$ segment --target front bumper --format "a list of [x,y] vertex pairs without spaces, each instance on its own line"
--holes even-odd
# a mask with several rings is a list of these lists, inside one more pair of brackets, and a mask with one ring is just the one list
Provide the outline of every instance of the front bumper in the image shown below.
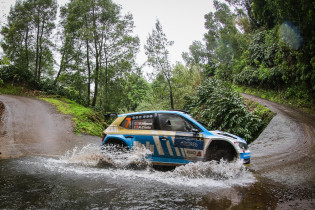
[[240,155],[240,159],[242,159],[243,160],[244,164],[249,164],[250,163],[250,159],[251,155],[249,151],[248,153],[241,153]]

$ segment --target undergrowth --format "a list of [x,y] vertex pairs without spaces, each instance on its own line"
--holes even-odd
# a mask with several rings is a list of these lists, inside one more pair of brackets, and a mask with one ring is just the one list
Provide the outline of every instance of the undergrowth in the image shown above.
[[0,90],[0,94],[18,95],[22,95],[20,94],[22,89],[23,89],[23,87],[17,86],[12,86],[12,85],[8,83],[6,84],[1,85]]
[[186,104],[185,108],[193,117],[207,125],[212,130],[220,130],[232,133],[245,139],[249,143],[254,141],[263,130],[272,118],[273,116],[272,112],[263,106],[256,104],[246,104],[241,96],[238,92],[234,91],[230,83],[211,78],[204,82],[197,90],[195,96],[186,98]]

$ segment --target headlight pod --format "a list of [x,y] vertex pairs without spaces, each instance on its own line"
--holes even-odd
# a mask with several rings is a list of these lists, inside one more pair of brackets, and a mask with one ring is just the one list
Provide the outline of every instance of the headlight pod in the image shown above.
[[240,142],[235,142],[236,146],[237,144],[239,148],[245,151],[246,150],[248,149],[248,145],[246,143]]

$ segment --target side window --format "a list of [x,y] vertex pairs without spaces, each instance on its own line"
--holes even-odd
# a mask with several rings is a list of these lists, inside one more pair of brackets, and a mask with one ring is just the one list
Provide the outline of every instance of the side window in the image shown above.
[[163,114],[159,114],[159,122],[160,128],[161,130],[174,131],[191,132],[194,128],[200,130],[189,121],[178,115],[172,114],[167,114],[161,113]]
[[127,129],[145,130],[153,130],[154,128],[154,123],[153,125],[154,119],[153,114],[146,114],[142,115],[139,115],[127,116],[120,126]]

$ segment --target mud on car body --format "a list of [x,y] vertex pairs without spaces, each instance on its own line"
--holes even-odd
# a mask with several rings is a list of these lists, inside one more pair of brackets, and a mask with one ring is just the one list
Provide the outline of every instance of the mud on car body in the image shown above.
[[146,157],[155,165],[176,166],[186,164],[190,162],[218,160],[222,158],[226,160],[231,161],[238,158],[243,160],[245,164],[250,162],[250,153],[246,141],[239,137],[226,132],[216,131],[209,131],[202,125],[186,113],[179,111],[149,111],[145,112],[140,112],[118,115],[118,117],[103,133],[102,146],[110,144],[131,150],[137,147],[144,147],[152,152]]

